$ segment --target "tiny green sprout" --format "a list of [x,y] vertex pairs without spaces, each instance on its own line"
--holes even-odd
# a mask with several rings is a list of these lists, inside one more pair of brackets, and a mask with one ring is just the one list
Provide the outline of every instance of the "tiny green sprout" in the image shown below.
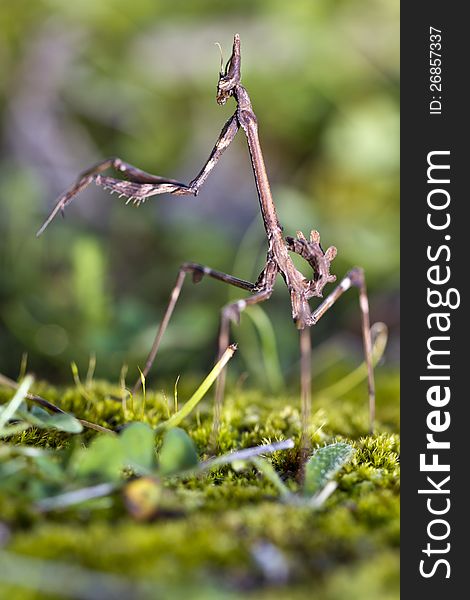
[[72,375],[77,389],[82,397],[89,403],[91,403],[92,399],[86,388],[81,381],[77,364],[72,360],[71,366]]
[[142,387],[143,396],[142,405],[142,411],[141,418],[143,419],[145,415],[146,397],[146,379],[144,374],[139,367],[140,379]]

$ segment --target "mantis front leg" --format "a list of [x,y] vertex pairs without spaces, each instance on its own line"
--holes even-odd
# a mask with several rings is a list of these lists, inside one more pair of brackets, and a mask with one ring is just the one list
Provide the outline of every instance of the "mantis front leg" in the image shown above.
[[[107,178],[101,176],[101,173],[111,168],[126,175],[129,181],[115,180],[122,184],[127,183],[130,187],[134,184],[156,187],[160,190],[158,193],[166,193],[175,191],[186,186],[178,181],[157,176],[146,172],[128,163],[117,157],[113,157],[104,160],[90,167],[81,173],[74,184],[63,193],[59,198],[54,208],[46,220],[38,231],[36,235],[40,236],[59,212],[63,212],[65,208],[73,199],[76,195],[87,187],[93,182],[102,185]],[[119,192],[126,195],[124,191]]]
[[[132,201],[138,205],[147,198],[158,194],[169,193],[179,195],[196,195],[225,150],[230,145],[239,128],[236,113],[225,124],[218,138],[210,155],[198,175],[187,185],[175,180],[148,173],[128,163],[117,157],[106,159],[82,172],[75,183],[60,196],[54,208],[37,233],[37,236],[41,235],[58,213],[63,211],[76,195],[87,187],[93,182],[114,193],[127,198],[127,202]],[[118,179],[101,174],[110,168],[125,175],[126,179]]]

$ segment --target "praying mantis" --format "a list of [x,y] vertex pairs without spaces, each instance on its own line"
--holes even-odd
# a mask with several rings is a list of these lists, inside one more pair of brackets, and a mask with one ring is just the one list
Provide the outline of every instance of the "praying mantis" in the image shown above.
[[[299,230],[295,237],[285,236],[278,218],[268,178],[258,133],[258,125],[248,92],[241,83],[241,67],[240,36],[235,33],[231,55],[225,67],[220,69],[216,98],[218,104],[223,105],[232,97],[236,103],[236,110],[225,124],[207,160],[195,178],[188,184],[148,173],[116,157],[104,160],[84,171],[72,186],[60,196],[54,208],[38,232],[38,237],[56,216],[80,192],[92,183],[125,197],[127,201],[139,205],[150,197],[161,194],[196,196],[211,172],[240,129],[244,132],[247,140],[260,208],[267,239],[266,263],[256,281],[250,282],[197,263],[187,262],[181,265],[170,298],[142,372],[144,378],[149,373],[174,310],[187,274],[191,274],[195,284],[206,276],[236,287],[248,293],[245,297],[222,307],[218,343],[219,360],[229,344],[231,322],[239,323],[241,313],[250,306],[267,301],[271,297],[278,273],[282,277],[290,295],[292,318],[300,336],[300,379],[303,435],[306,435],[311,408],[311,345],[310,330],[349,288],[358,289],[364,352],[367,371],[370,429],[373,429],[375,417],[375,392],[369,307],[364,270],[358,267],[353,267],[313,311],[308,302],[313,298],[322,298],[325,286],[336,281],[336,276],[330,273],[330,266],[338,251],[331,245],[325,252],[320,243],[320,234],[312,229],[308,239]],[[215,397],[214,426],[217,430],[224,393],[226,368],[217,379]],[[313,269],[313,278],[308,279],[294,266],[289,253],[299,254]],[[125,177],[120,179],[102,174],[110,168]],[[139,387],[140,379],[134,387],[134,391]]]

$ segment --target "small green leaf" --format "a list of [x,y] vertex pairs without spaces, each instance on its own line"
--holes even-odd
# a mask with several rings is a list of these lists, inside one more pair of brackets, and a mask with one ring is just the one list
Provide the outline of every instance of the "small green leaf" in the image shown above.
[[28,423],[36,427],[43,428],[54,428],[58,430],[70,433],[80,433],[83,431],[83,427],[79,420],[69,413],[57,413],[51,414],[42,408],[34,405],[30,411],[18,411],[19,416]]
[[35,405],[33,405],[30,410],[29,413],[30,417],[32,415],[39,418],[39,419],[43,419],[45,417],[49,416],[49,413],[43,408],[39,406]]
[[42,420],[44,426],[54,428],[58,430],[70,433],[79,433],[83,431],[83,427],[79,420],[69,414],[63,413],[57,413],[52,415],[47,415],[47,417],[43,417]]
[[188,434],[183,430],[179,428],[172,428],[165,434],[162,447],[159,456],[159,470],[162,475],[169,475],[195,467],[198,463],[198,458],[195,446]]
[[72,457],[70,464],[72,468],[78,476],[97,476],[105,480],[115,480],[119,478],[125,461],[124,449],[120,439],[116,436],[103,434],[96,437],[88,448],[83,448],[78,451],[77,455]]
[[50,480],[59,482],[60,483],[64,481],[64,471],[62,466],[60,462],[54,456],[44,455],[40,455],[34,458],[34,463],[41,473],[43,477],[50,481]]
[[305,468],[305,477],[303,493],[307,496],[313,495],[320,491],[327,483],[331,479],[332,479],[345,463],[349,461],[353,454],[354,450],[349,444],[342,442],[338,442],[318,449],[311,457],[308,461]]
[[135,422],[128,425],[120,435],[120,439],[123,449],[126,462],[133,468],[141,472],[147,472],[152,470],[155,465],[155,453],[154,449],[155,441],[154,442],[155,435],[151,427],[144,423],[140,422]]

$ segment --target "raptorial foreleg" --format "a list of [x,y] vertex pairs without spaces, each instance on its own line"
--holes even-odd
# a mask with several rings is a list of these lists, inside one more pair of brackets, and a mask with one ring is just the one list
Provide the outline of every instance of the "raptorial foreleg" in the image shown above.
[[[234,114],[226,123],[220,134],[208,159],[199,173],[188,185],[175,180],[148,173],[128,163],[117,157],[106,159],[82,172],[75,183],[60,196],[54,208],[37,233],[37,236],[41,235],[58,213],[63,211],[76,195],[94,182],[113,193],[117,193],[137,205],[149,197],[160,194],[167,193],[179,195],[196,195],[223,153],[235,136],[239,127],[237,118]],[[124,175],[126,179],[119,179],[101,174],[108,169],[112,169]]]

